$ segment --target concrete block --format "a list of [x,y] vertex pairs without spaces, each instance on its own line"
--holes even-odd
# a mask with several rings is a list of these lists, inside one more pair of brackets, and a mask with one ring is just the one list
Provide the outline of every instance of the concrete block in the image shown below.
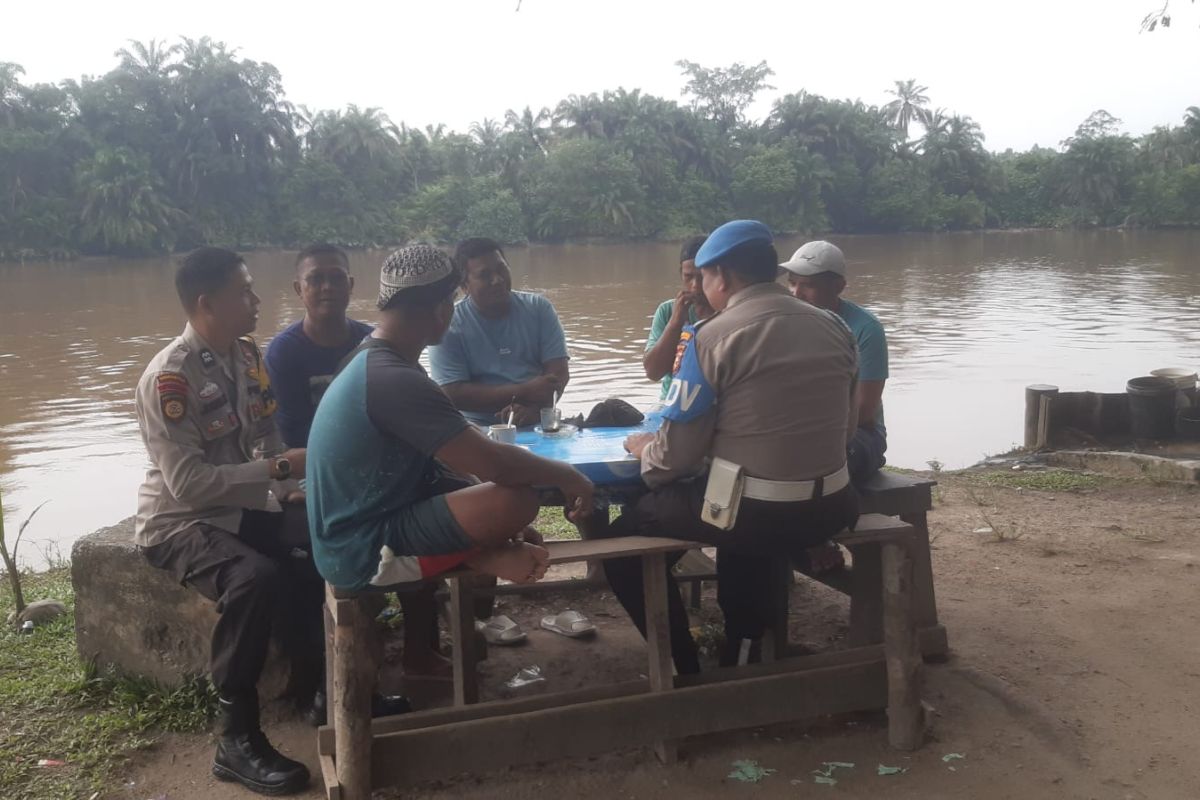
[[[72,550],[72,579],[75,595],[75,618],[77,646],[81,658],[128,674],[149,678],[167,686],[178,686],[190,678],[207,673],[211,630],[218,617],[214,604],[197,593],[176,583],[167,572],[151,567],[134,546],[132,517],[110,527],[101,529],[78,540]],[[263,701],[278,698],[287,686],[288,664],[273,644],[259,688]]]

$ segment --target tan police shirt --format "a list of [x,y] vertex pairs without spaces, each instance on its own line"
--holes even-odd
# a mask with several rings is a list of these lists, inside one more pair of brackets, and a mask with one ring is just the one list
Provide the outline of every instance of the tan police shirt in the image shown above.
[[271,481],[269,462],[261,459],[283,451],[273,418],[275,403],[262,357],[252,337],[240,338],[228,353],[217,354],[188,323],[183,333],[153,358],[140,379],[135,394],[136,415],[151,464],[139,491],[134,541],[143,546],[154,545],[200,521],[235,534],[239,529],[243,509],[280,510],[277,499],[298,486],[295,481]]
[[665,401],[665,423],[643,454],[642,476],[651,488],[704,470],[709,457],[719,457],[741,465],[749,476],[773,480],[805,481],[834,473],[846,463],[846,447],[857,424],[854,397],[857,369],[856,344],[847,326],[833,314],[791,296],[774,282],[751,285],[731,297],[726,308],[706,321],[686,329],[680,343],[671,388]]

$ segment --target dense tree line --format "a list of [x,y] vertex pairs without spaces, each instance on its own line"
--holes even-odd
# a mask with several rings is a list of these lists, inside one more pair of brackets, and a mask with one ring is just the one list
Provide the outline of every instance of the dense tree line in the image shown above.
[[879,107],[797,91],[778,98],[765,120],[748,120],[746,111],[773,75],[766,63],[715,69],[681,60],[687,104],[623,89],[568,97],[552,109],[508,111],[502,119],[481,119],[465,133],[395,124],[376,107],[311,112],[287,102],[280,72],[205,37],[173,44],[131,42],[109,74],[54,84],[24,84],[20,65],[0,62],[0,256],[151,253],[211,243],[235,246],[298,245],[316,240],[365,245],[489,235],[507,242],[577,238],[672,237],[710,228],[731,216],[756,216],[780,231],[878,232],[1073,225],[1200,225],[1200,107],[1188,108],[1180,127],[1160,127],[1138,139],[1119,132],[1119,121],[1099,110],[1058,148],[994,154],[985,149],[983,132],[971,118],[934,108],[916,81],[896,82],[891,103]]

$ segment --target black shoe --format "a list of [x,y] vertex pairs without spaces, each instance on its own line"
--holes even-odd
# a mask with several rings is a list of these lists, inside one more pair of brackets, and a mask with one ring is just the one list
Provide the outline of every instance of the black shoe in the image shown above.
[[[409,698],[401,695],[384,695],[377,693],[372,694],[371,712],[373,718],[398,715],[413,711]],[[327,707],[327,698],[324,690],[320,690],[313,694],[312,704],[304,711],[304,718],[314,727],[319,727],[326,724],[328,716]]]
[[231,700],[223,697],[220,702],[220,735],[212,766],[212,775],[221,780],[239,783],[249,790],[266,795],[287,795],[302,791],[310,781],[309,770],[301,763],[284,757],[273,747],[259,728],[257,694],[248,694]]

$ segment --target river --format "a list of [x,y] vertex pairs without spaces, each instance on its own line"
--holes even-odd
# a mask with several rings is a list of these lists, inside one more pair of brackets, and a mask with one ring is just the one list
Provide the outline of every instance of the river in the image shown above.
[[[1037,382],[1058,384],[1065,390],[1121,391],[1127,379],[1164,366],[1200,367],[1200,232],[1032,232],[974,234],[832,237],[847,253],[851,281],[845,296],[876,312],[890,337],[891,375],[884,396],[889,432],[889,462],[922,469],[932,460],[954,469],[1020,443],[1024,385]],[[130,515],[146,461],[133,413],[132,390],[147,360],[183,328],[183,316],[173,292],[171,260],[90,259],[73,262],[0,265],[0,484],[10,542],[19,522],[40,502],[49,500],[28,528],[21,561],[34,567],[66,555],[77,537]],[[572,354],[572,380],[562,404],[571,412],[614,394],[644,406],[657,399],[657,386],[643,379],[639,362],[650,317],[659,301],[674,295],[677,277],[677,245],[643,243],[616,245],[541,245],[509,251],[516,287],[544,292],[558,308]],[[291,288],[293,253],[266,250],[246,257],[263,301],[258,336],[263,343],[302,312]],[[359,283],[351,313],[371,320],[381,251],[352,255],[352,269]],[[786,240],[778,247],[785,258],[800,241]]]

